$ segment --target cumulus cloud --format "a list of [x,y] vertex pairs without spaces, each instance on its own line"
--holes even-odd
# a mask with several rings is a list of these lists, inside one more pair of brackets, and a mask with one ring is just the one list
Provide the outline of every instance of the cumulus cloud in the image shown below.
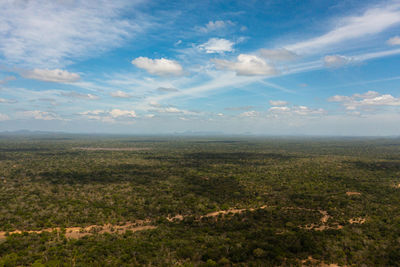
[[27,71],[21,72],[21,74],[24,78],[33,79],[49,82],[66,83],[71,83],[80,80],[80,75],[76,73],[71,73],[65,70],[57,69],[50,70],[48,69],[35,69]]
[[142,15],[140,20],[129,19],[122,15],[128,11],[132,14],[138,14],[133,8],[139,1],[126,1],[120,0],[110,1],[106,0],[68,1],[58,1],[36,0],[34,1],[0,1],[0,53],[9,64],[21,64],[26,67],[61,67],[73,62],[77,59],[86,58],[121,45],[128,39],[148,27],[150,23]]
[[92,94],[85,94],[74,92],[63,92],[59,95],[66,97],[81,99],[96,100],[100,98],[96,95]]
[[206,52],[207,53],[217,53],[232,52],[234,43],[231,41],[225,39],[219,38],[211,38],[205,43],[198,46],[199,49]]
[[136,112],[133,110],[127,110],[113,109],[108,111],[104,110],[99,110],[85,111],[78,114],[92,120],[99,120],[99,121],[112,123],[118,121],[131,120],[137,117]]
[[123,91],[119,90],[116,91],[112,92],[111,91],[110,96],[117,98],[130,98],[133,96]]
[[292,111],[294,114],[306,116],[305,115],[319,114],[323,114],[325,112],[324,109],[321,108],[317,109],[312,109],[306,106],[296,106],[292,108]]
[[295,53],[284,48],[280,48],[282,49],[261,49],[260,52],[261,56],[269,60],[277,62],[280,61],[290,61],[294,60],[298,57]]
[[151,102],[148,104],[154,108],[150,111],[152,112],[168,114],[177,114],[192,115],[196,115],[199,113],[192,111],[186,110],[171,106],[165,106],[160,104],[156,102]]
[[37,110],[32,110],[34,111],[28,111],[18,112],[19,117],[22,117],[23,119],[27,119],[46,120],[46,121],[53,120],[61,120],[61,119],[56,113],[52,112],[41,111]]
[[277,101],[271,100],[270,99],[269,104],[272,106],[285,106],[289,103],[287,101],[275,100]]
[[340,55],[328,55],[324,57],[324,63],[326,67],[340,67],[349,63],[352,62],[352,58]]
[[286,106],[275,106],[268,109],[269,112],[275,115],[297,115],[302,116],[315,115],[319,115],[325,113],[325,110],[321,108],[317,109],[313,109],[306,106],[294,106],[290,107]]
[[10,119],[8,115],[0,113],[0,121],[5,121]]
[[386,42],[390,45],[400,45],[400,36],[395,36],[391,38]]
[[369,91],[363,94],[354,94],[350,96],[336,95],[328,99],[328,101],[333,102],[337,102],[342,103],[346,110],[351,110],[349,111],[360,109],[358,108],[365,109],[369,109],[374,107],[395,106],[400,106],[400,98],[396,98],[389,94],[381,94],[377,92],[373,91]]
[[237,57],[237,61],[231,61],[219,59],[212,59],[218,69],[226,69],[230,70],[235,71],[237,75],[242,76],[246,76],[265,75],[265,76],[277,74],[277,71],[274,66],[268,63],[261,58],[254,55],[245,54],[241,54]]
[[145,57],[139,57],[133,60],[132,59],[132,64],[139,68],[146,70],[148,73],[157,75],[161,76],[174,75],[182,75],[183,73],[183,69],[181,65],[177,62],[176,61],[163,58],[159,59],[152,59]]
[[131,110],[126,110],[114,109],[109,112],[109,114],[114,118],[124,117],[135,118],[136,116],[136,115],[135,111]]
[[254,117],[258,116],[259,113],[257,111],[251,110],[253,111],[248,111],[244,112],[239,115],[241,117]]
[[285,106],[275,106],[270,108],[267,110],[274,113],[289,112],[291,109],[289,107]]
[[203,33],[208,33],[210,32],[219,30],[224,29],[230,26],[233,26],[234,24],[232,21],[228,20],[226,21],[219,20],[215,21],[210,21],[203,27],[197,27],[197,30]]

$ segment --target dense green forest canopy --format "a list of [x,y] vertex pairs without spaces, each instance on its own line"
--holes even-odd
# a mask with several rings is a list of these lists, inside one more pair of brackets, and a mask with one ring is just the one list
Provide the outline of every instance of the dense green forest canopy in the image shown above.
[[400,138],[343,138],[167,137],[97,136],[61,135],[0,136],[0,266],[32,265],[39,266],[86,266],[90,265],[137,266],[286,266],[327,264],[381,266],[386,265],[399,266],[400,259]]

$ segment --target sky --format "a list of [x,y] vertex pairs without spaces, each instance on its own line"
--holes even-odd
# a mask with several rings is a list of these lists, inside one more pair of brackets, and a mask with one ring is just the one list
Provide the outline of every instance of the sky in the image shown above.
[[375,1],[281,0],[210,1],[82,0],[1,0],[0,5],[0,131],[57,131],[81,133],[150,134],[196,133],[279,135],[397,136],[400,132],[400,1]]

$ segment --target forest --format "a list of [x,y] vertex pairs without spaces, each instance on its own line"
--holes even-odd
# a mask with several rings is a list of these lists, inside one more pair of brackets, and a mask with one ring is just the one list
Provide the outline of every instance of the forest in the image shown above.
[[51,134],[28,136],[15,136],[2,134],[0,138],[0,266],[237,266],[400,266],[400,138],[243,137],[118,136]]

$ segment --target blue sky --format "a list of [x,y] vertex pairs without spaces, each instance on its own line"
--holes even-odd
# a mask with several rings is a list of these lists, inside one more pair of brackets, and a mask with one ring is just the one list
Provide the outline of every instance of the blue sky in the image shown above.
[[8,0],[0,2],[0,131],[31,130],[100,133],[160,134],[182,132],[215,132],[228,134],[305,135],[400,135],[400,1],[172,1],[118,0],[114,1],[66,0],[50,1]]

